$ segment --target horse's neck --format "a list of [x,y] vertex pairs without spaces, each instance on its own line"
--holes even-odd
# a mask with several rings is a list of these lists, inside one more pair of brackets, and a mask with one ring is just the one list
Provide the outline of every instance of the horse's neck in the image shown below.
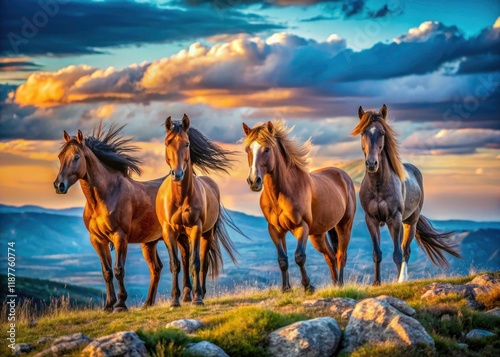
[[297,196],[297,190],[303,187],[306,180],[309,174],[300,169],[294,165],[287,168],[283,158],[277,154],[276,161],[275,159],[276,165],[272,172],[268,173],[268,179],[264,178],[264,183],[271,197],[275,201],[277,201],[280,194],[288,197]]
[[190,160],[185,171],[184,177],[181,181],[177,182],[171,178],[171,188],[172,198],[176,203],[176,205],[180,207],[186,198],[187,197],[192,197],[194,193],[194,175],[191,162]]
[[94,209],[100,204],[106,205],[110,194],[123,178],[123,174],[115,170],[106,167],[88,148],[85,157],[87,168],[87,172],[84,178],[80,180],[82,190],[87,200],[87,203]]
[[387,156],[387,155],[384,149],[381,154],[381,161],[377,172],[373,173],[366,171],[366,175],[368,178],[368,182],[373,186],[379,186],[391,180],[391,177],[394,172]]

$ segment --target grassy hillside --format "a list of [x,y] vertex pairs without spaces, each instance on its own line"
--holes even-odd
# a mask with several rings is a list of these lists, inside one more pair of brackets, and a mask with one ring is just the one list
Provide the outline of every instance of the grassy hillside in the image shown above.
[[[483,312],[471,310],[463,299],[453,295],[429,301],[421,301],[421,289],[430,283],[439,281],[462,284],[471,280],[474,276],[413,281],[401,284],[384,284],[378,287],[350,285],[340,288],[330,288],[319,290],[311,296],[305,296],[301,289],[296,288],[291,293],[283,294],[276,288],[260,290],[249,287],[242,287],[226,295],[205,299],[205,307],[193,307],[186,305],[172,311],[166,301],[160,301],[156,306],[146,310],[134,306],[128,313],[110,314],[92,308],[74,309],[69,307],[54,310],[44,316],[38,317],[34,324],[32,317],[25,315],[18,327],[18,342],[35,343],[40,337],[47,336],[55,337],[80,332],[94,338],[125,330],[136,330],[145,342],[151,354],[170,356],[180,355],[188,342],[207,340],[216,343],[232,356],[265,356],[265,346],[267,334],[278,328],[299,320],[329,315],[327,311],[309,309],[302,306],[302,300],[324,297],[348,297],[359,299],[386,294],[402,299],[417,310],[417,318],[436,341],[437,356],[495,356],[500,347],[500,318],[487,315]],[[354,352],[353,356],[393,356],[412,355],[400,347],[396,348],[389,345],[377,346],[367,346]],[[180,318],[195,318],[201,320],[204,326],[193,335],[186,335],[178,331],[164,328],[167,323]],[[457,343],[464,342],[463,334],[474,328],[482,328],[497,332],[495,336],[469,344],[469,350],[462,349]],[[500,305],[498,292],[482,302],[489,308]],[[3,343],[0,347],[0,355],[8,355],[7,347]],[[348,321],[338,319],[339,323],[343,329]],[[37,347],[38,352],[48,346],[42,345]],[[445,319],[440,318],[445,314],[450,316]],[[495,276],[500,277],[500,272],[496,272]]]

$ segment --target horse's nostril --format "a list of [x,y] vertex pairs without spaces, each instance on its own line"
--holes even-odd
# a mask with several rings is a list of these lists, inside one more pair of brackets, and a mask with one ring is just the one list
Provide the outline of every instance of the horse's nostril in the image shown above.
[[60,183],[59,183],[58,187],[60,191],[63,191],[65,187],[64,183],[62,182]]
[[247,181],[247,183],[250,185],[252,185],[252,182],[250,178],[248,176]]
[[374,166],[377,166],[378,165],[378,161],[375,161]]
[[259,175],[259,178],[258,176],[255,183],[258,185],[260,185],[262,183],[262,179]]

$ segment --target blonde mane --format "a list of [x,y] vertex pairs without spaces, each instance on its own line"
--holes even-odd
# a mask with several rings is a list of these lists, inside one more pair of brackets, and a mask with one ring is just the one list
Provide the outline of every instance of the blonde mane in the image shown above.
[[266,124],[257,124],[251,131],[244,140],[245,147],[248,147],[252,142],[256,141],[260,144],[275,147],[279,147],[286,164],[287,168],[294,166],[300,169],[306,170],[308,162],[308,158],[310,146],[310,139],[303,143],[294,137],[290,137],[293,127],[289,129],[286,125],[284,120],[275,120],[272,122],[273,126],[273,134],[269,131]]
[[363,133],[371,123],[378,122],[383,126],[385,133],[385,141],[384,150],[387,156],[390,165],[395,172],[402,181],[406,180],[408,175],[400,158],[399,149],[399,142],[396,137],[397,133],[380,114],[372,110],[366,110],[358,124],[351,133],[352,136],[356,136]]

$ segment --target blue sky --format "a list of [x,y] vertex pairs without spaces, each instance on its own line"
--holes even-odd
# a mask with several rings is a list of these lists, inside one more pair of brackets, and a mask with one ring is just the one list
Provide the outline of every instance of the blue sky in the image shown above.
[[[362,158],[358,139],[349,135],[357,120],[357,107],[378,108],[385,103],[389,108],[389,117],[399,131],[404,159],[417,164],[425,174],[429,215],[441,218],[499,219],[500,213],[500,188],[496,182],[500,172],[500,126],[498,113],[500,69],[500,1],[294,0],[179,0],[152,2],[125,0],[80,1],[72,0],[21,0],[17,2],[2,2],[0,49],[0,165],[2,169],[1,202],[14,204],[37,203],[54,207],[83,205],[82,195],[77,191],[64,200],[53,195],[50,183],[57,168],[57,152],[62,131],[88,130],[101,120],[127,123],[127,134],[133,135],[141,145],[147,179],[162,175],[165,169],[160,142],[163,134],[159,127],[166,116],[180,117],[186,112],[198,128],[223,145],[239,150],[242,121],[252,125],[260,121],[283,118],[296,126],[295,133],[305,139],[312,136],[311,166],[344,165]],[[228,207],[258,214],[257,196],[249,192],[245,182],[247,167],[242,153],[239,166],[226,187],[225,202]],[[36,168],[44,173],[34,182],[19,179]],[[27,21],[36,34],[24,33]]]

